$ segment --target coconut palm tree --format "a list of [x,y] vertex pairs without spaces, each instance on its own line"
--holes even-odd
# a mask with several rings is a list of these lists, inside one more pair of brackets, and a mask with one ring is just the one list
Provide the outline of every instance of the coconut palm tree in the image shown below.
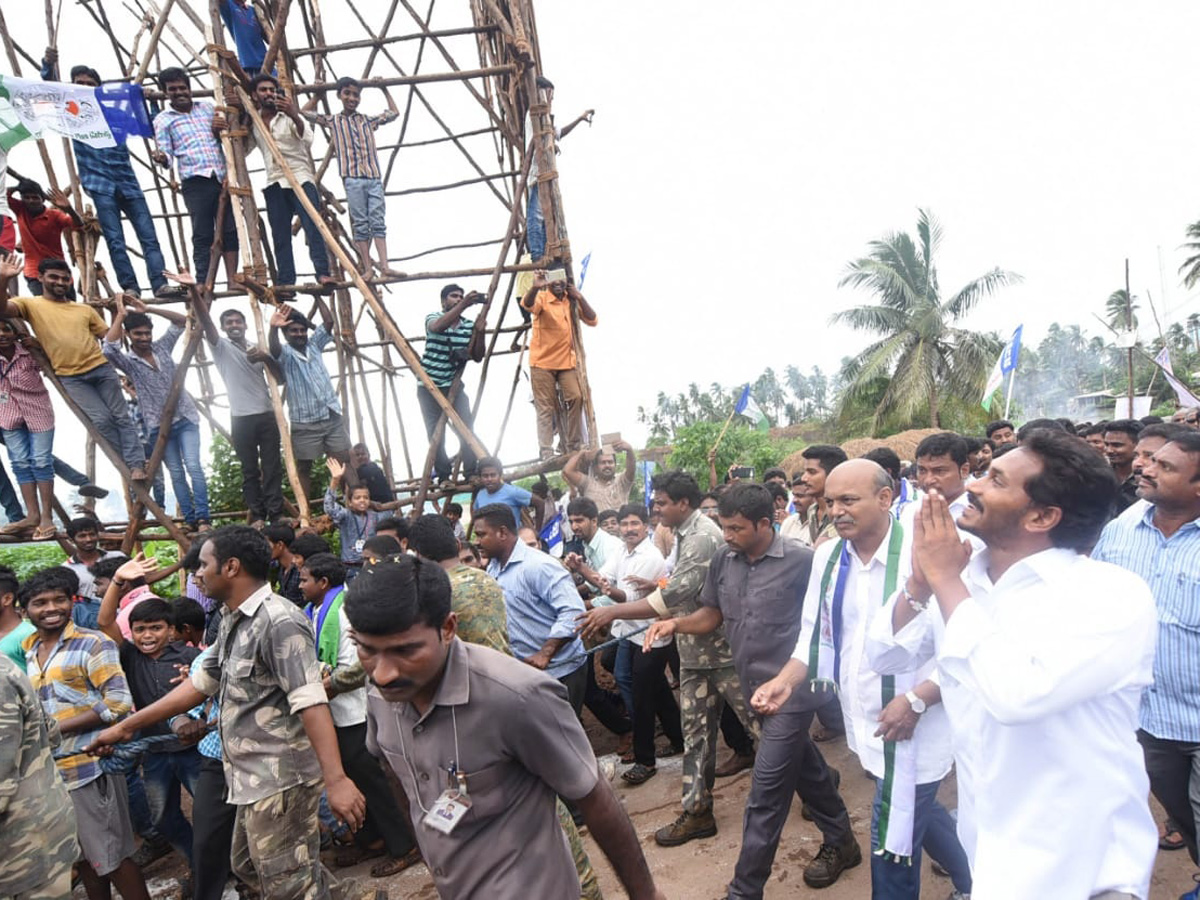
[[1197,354],[1200,354],[1200,313],[1191,313],[1186,320],[1187,328],[1192,337],[1195,350]]
[[843,407],[876,392],[882,379],[887,385],[874,403],[872,426],[876,431],[884,417],[895,414],[914,422],[924,414],[930,427],[940,427],[940,401],[948,392],[958,396],[978,396],[1002,346],[998,338],[956,326],[980,301],[1000,288],[1021,280],[1017,274],[994,268],[943,299],[934,260],[943,236],[937,220],[926,210],[918,210],[917,241],[907,233],[897,231],[870,243],[867,255],[850,263],[838,286],[864,287],[874,294],[877,302],[837,312],[831,320],[879,337],[841,370],[845,383],[842,398]]
[[1130,296],[1123,288],[1112,293],[1106,301],[1105,312],[1109,326],[1118,332],[1137,329],[1138,321],[1136,313],[1139,307],[1136,295]]
[[1200,280],[1200,220],[1187,226],[1185,233],[1189,240],[1181,247],[1190,254],[1179,268],[1179,272],[1183,277],[1183,284],[1189,289],[1195,286]]

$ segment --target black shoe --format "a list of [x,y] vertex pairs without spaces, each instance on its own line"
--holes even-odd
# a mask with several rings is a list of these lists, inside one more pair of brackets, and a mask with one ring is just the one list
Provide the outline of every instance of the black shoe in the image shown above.
[[144,841],[130,859],[140,868],[144,868],[155,861],[170,854],[173,849],[169,842],[159,835],[152,839]]
[[155,298],[162,299],[169,299],[186,297],[188,293],[187,289],[181,285],[165,285],[153,291]]
[[83,497],[98,499],[102,499],[108,496],[109,491],[106,489],[94,484],[89,483],[83,485],[78,488],[79,495]]
[[814,888],[825,888],[834,884],[844,870],[858,866],[862,860],[861,850],[856,839],[851,834],[843,844],[837,846],[825,843],[822,844],[816,856],[805,869],[803,879],[808,886]]

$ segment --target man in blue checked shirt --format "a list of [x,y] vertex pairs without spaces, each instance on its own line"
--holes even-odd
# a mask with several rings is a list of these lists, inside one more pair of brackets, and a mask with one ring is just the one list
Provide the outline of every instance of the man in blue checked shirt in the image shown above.
[[[1141,576],[1151,589],[1159,613],[1153,687],[1142,696],[1139,735],[1152,790],[1183,837],[1193,863],[1198,862],[1197,832],[1200,821],[1200,624],[1200,433],[1176,425],[1153,425],[1141,431],[1136,448],[1135,470],[1140,465],[1137,488],[1138,501],[1106,526],[1091,556],[1121,566]],[[1200,886],[1184,895],[1187,900],[1200,899]]]
[[[311,496],[311,470],[313,462],[322,455],[338,461],[344,468],[343,482],[348,495],[358,483],[357,470],[349,464],[351,443],[342,416],[342,409],[320,351],[332,341],[332,315],[325,303],[318,298],[318,306],[323,322],[309,335],[310,322],[305,317],[284,303],[277,307],[270,320],[269,349],[272,356],[279,361],[287,383],[289,412],[293,450],[305,496]],[[279,333],[282,328],[287,344],[280,343]]]

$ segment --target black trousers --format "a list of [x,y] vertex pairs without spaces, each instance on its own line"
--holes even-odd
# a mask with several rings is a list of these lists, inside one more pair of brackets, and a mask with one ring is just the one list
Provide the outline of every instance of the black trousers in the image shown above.
[[368,801],[365,826],[355,835],[360,845],[365,846],[382,839],[391,857],[402,858],[414,848],[414,841],[384,773],[378,760],[369,753],[366,746],[367,723],[363,722],[355,725],[337,727],[335,731],[344,770]]
[[194,880],[194,900],[220,900],[231,873],[231,847],[237,807],[225,801],[226,786],[222,761],[205,757],[201,763],[192,810]]
[[[442,413],[442,409],[433,396],[422,384],[417,387],[417,395],[425,424],[428,438],[432,440],[434,431]],[[446,452],[445,445],[446,433],[452,430],[448,423],[437,446],[433,472],[440,478],[447,478],[451,472],[451,462]],[[458,393],[453,402],[453,407],[468,426],[473,428],[473,420],[465,386],[460,386]],[[473,474],[476,468],[476,457],[467,444],[460,440],[462,463],[462,472],[467,475]],[[449,387],[443,390],[448,394]]]
[[[222,186],[222,181],[212,176],[194,176],[183,180],[181,190],[190,219],[192,228],[193,258],[197,283],[203,284],[207,278],[216,227],[216,218]],[[232,252],[239,250],[239,242],[231,206],[227,203],[221,225],[222,233],[222,252]]]
[[673,644],[643,652],[640,647],[635,647],[632,662],[634,704],[633,719],[633,746],[636,762],[652,768],[655,764],[655,719],[661,722],[665,734],[674,747],[683,747],[683,739],[679,708],[665,676],[665,670]]
[[1143,730],[1138,730],[1138,737],[1143,749],[1146,767],[1152,792],[1163,806],[1168,816],[1184,839],[1193,863],[1198,862],[1197,834],[1200,809],[1200,744],[1156,737]]
[[588,656],[580,667],[572,672],[557,679],[568,690],[568,700],[577,716],[581,716],[588,683],[588,671],[592,665],[592,658]]
[[252,519],[277,520],[283,512],[281,438],[277,422],[273,413],[266,412],[257,414],[231,417],[231,433],[233,448],[242,468],[242,494]]

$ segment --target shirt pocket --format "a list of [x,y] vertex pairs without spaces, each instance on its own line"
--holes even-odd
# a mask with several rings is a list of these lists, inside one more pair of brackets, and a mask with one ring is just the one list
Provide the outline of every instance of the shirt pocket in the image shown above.
[[1157,598],[1161,610],[1160,614],[1164,622],[1178,625],[1190,631],[1200,632],[1200,563],[1185,567],[1173,575],[1167,584],[1164,598]]
[[513,796],[501,786],[512,776],[510,763],[500,762],[474,772],[467,773],[466,784],[472,805],[470,814],[478,821],[485,821],[503,813],[510,808]]
[[249,700],[254,690],[256,678],[255,663],[254,659],[227,659],[223,666],[225,674],[225,694],[233,700],[245,702]]

